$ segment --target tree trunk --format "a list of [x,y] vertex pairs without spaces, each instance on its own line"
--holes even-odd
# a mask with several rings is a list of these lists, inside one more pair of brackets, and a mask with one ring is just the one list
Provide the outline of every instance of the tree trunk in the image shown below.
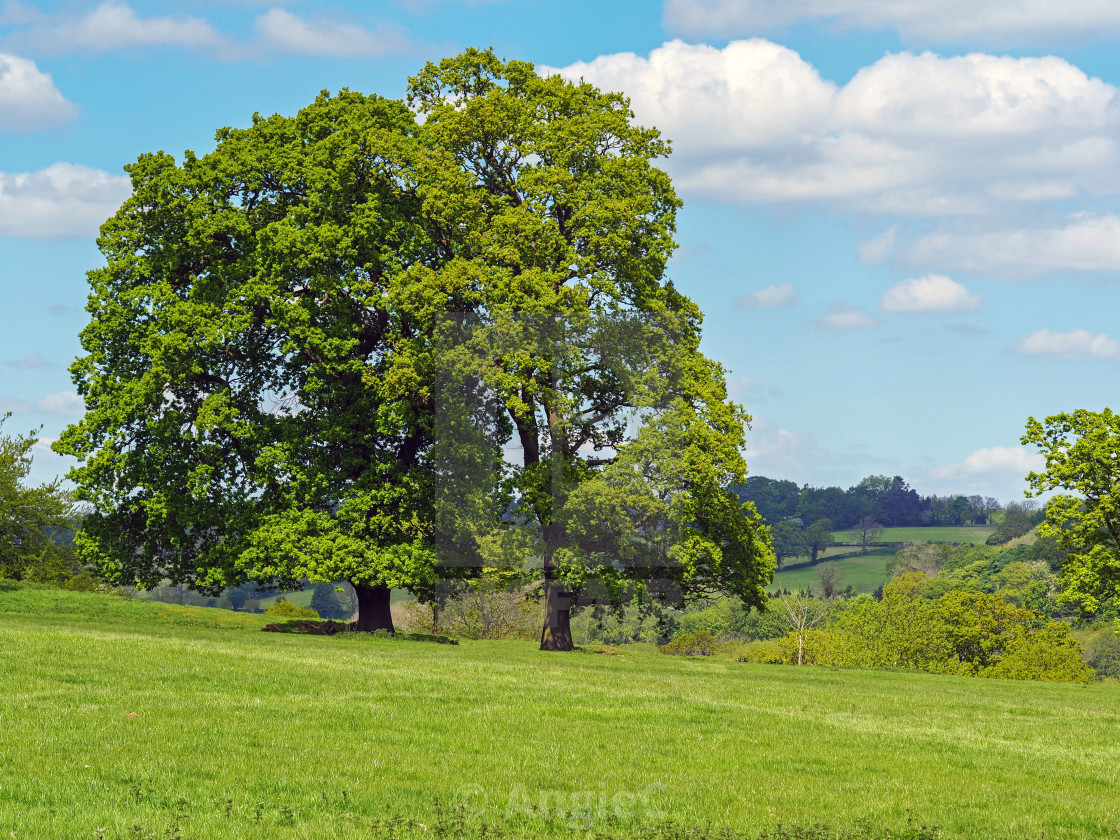
[[358,600],[358,614],[352,629],[359,631],[370,632],[383,629],[395,633],[390,608],[390,588],[386,586],[372,586],[352,582]]
[[570,625],[570,611],[574,598],[563,587],[551,580],[551,572],[547,571],[545,578],[545,600],[546,616],[541,638],[540,651],[573,651],[574,647]]

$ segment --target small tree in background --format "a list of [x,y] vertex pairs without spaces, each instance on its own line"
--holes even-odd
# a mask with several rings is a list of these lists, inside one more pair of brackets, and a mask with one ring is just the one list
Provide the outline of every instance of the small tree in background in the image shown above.
[[854,527],[856,534],[856,541],[861,545],[861,553],[866,553],[869,545],[879,539],[882,534],[884,529],[882,524],[874,520],[870,517],[863,517],[858,521]]
[[827,518],[821,518],[805,529],[805,537],[811,556],[811,562],[815,563],[820,553],[835,542],[832,532],[832,522]]
[[785,609],[791,631],[795,636],[797,648],[797,665],[802,665],[804,661],[805,638],[807,633],[825,619],[828,615],[828,604],[812,597],[810,592],[799,592],[780,595],[779,599]]
[[824,563],[817,567],[817,575],[822,595],[826,599],[830,599],[835,597],[841,592],[841,585],[844,575],[835,562]]

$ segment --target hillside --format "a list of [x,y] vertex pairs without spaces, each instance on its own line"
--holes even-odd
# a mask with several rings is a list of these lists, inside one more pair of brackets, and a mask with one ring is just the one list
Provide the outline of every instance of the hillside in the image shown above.
[[899,544],[915,542],[970,544],[982,544],[995,529],[991,526],[929,526],[885,528],[866,554],[859,554],[860,549],[854,545],[858,538],[856,531],[836,531],[833,535],[838,544],[829,546],[814,564],[806,558],[791,558],[777,574],[768,590],[801,590],[818,584],[817,567],[823,562],[834,562],[842,577],[841,587],[852,586],[855,593],[871,593],[891,579],[886,567],[897,551]]
[[399,815],[435,825],[436,802],[468,804],[464,831],[477,833],[480,818],[533,835],[568,835],[568,819],[528,819],[525,809],[545,792],[553,803],[600,803],[597,829],[615,802],[633,802],[648,823],[662,813],[676,821],[752,832],[801,822],[903,827],[908,812],[952,838],[1099,837],[1118,819],[1112,791],[1120,761],[1119,695],[1113,686],[1074,686],[756,665],[671,657],[634,650],[620,655],[542,654],[527,642],[466,642],[455,646],[355,637],[294,636],[255,632],[261,617],[126,601],[110,596],[21,589],[0,591],[0,837],[346,838],[394,835],[385,825],[371,832],[371,822]]

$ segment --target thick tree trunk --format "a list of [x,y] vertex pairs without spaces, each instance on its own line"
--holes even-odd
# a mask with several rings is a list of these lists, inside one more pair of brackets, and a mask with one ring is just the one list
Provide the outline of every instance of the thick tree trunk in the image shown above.
[[574,651],[570,625],[570,611],[575,599],[572,593],[555,580],[557,566],[554,559],[554,552],[562,537],[559,527],[552,522],[544,526],[545,558],[543,569],[545,601],[545,618],[540,647],[544,651]]
[[358,616],[352,628],[358,631],[370,632],[383,629],[395,633],[390,608],[390,588],[386,586],[372,586],[351,582],[357,595],[358,607]]
[[545,604],[546,612],[540,647],[543,651],[573,651],[574,647],[570,625],[570,612],[574,599],[571,593],[545,575]]

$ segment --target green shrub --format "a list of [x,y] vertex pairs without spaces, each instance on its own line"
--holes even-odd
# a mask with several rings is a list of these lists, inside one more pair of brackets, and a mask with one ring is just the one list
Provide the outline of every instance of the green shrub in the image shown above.
[[300,607],[293,604],[281,597],[265,611],[266,615],[295,618],[320,618],[319,614],[315,609],[308,607]]
[[718,647],[715,637],[709,632],[705,630],[681,636],[665,645],[660,646],[661,653],[671,655],[698,656],[711,656],[715,654]]
[[1087,642],[1085,659],[1088,666],[1094,669],[1099,679],[1120,678],[1120,634],[1109,630],[1105,630]]
[[738,662],[744,662],[768,664],[787,664],[791,661],[788,656],[787,645],[782,644],[783,639],[770,639],[766,640],[758,640],[745,643],[740,651],[738,658]]

